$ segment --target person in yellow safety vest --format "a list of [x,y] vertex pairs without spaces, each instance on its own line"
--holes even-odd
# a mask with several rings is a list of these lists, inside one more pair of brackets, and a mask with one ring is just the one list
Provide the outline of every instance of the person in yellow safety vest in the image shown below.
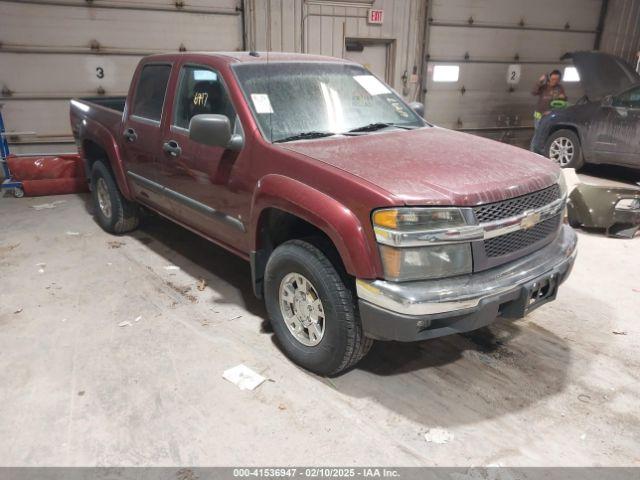
[[532,94],[539,97],[534,112],[534,128],[537,128],[541,118],[551,112],[556,103],[564,103],[566,106],[567,96],[561,83],[561,72],[558,70],[554,70],[548,75],[543,75],[535,85]]

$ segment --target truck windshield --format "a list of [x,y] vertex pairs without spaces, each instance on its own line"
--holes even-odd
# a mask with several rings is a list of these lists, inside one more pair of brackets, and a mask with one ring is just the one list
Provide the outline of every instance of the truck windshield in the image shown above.
[[410,129],[428,125],[386,85],[360,66],[335,63],[281,63],[234,65],[238,80],[263,134],[269,141],[278,142],[325,137],[340,134],[357,134],[390,128]]

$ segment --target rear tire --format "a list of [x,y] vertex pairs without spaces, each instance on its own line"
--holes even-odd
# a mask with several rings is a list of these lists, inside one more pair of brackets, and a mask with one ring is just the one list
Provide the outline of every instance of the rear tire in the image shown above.
[[108,167],[102,161],[97,161],[93,164],[91,175],[92,197],[96,220],[103,229],[110,233],[117,234],[122,234],[134,230],[139,225],[139,208],[136,203],[128,201],[121,193]]
[[353,366],[365,356],[374,341],[364,336],[352,291],[347,286],[335,267],[320,249],[308,242],[300,240],[291,240],[277,247],[271,255],[266,266],[264,282],[265,303],[276,338],[287,356],[294,362],[306,369],[321,375],[335,375]]
[[552,133],[547,140],[545,147],[545,155],[560,166],[562,168],[572,168],[579,170],[584,164],[584,160],[580,140],[574,131],[566,129],[562,129]]

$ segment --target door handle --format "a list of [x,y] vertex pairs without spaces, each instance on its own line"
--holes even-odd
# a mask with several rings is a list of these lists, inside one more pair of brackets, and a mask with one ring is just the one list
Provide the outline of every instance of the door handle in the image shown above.
[[172,140],[169,141],[163,144],[163,151],[174,157],[178,157],[181,153],[181,149],[179,145],[176,141]]
[[133,128],[128,128],[123,132],[123,137],[129,142],[133,142],[138,139],[137,138],[137,134]]

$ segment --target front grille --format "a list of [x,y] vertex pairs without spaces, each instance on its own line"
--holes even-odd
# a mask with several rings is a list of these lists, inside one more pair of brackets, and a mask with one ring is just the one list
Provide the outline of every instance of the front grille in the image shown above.
[[560,190],[557,183],[551,187],[526,195],[499,202],[479,206],[474,208],[474,212],[479,223],[484,223],[516,216],[526,211],[544,206],[560,198]]
[[539,241],[544,239],[557,230],[559,226],[561,215],[557,215],[537,224],[529,230],[520,230],[507,234],[489,239],[484,242],[486,256],[490,258],[500,257],[528,247]]

